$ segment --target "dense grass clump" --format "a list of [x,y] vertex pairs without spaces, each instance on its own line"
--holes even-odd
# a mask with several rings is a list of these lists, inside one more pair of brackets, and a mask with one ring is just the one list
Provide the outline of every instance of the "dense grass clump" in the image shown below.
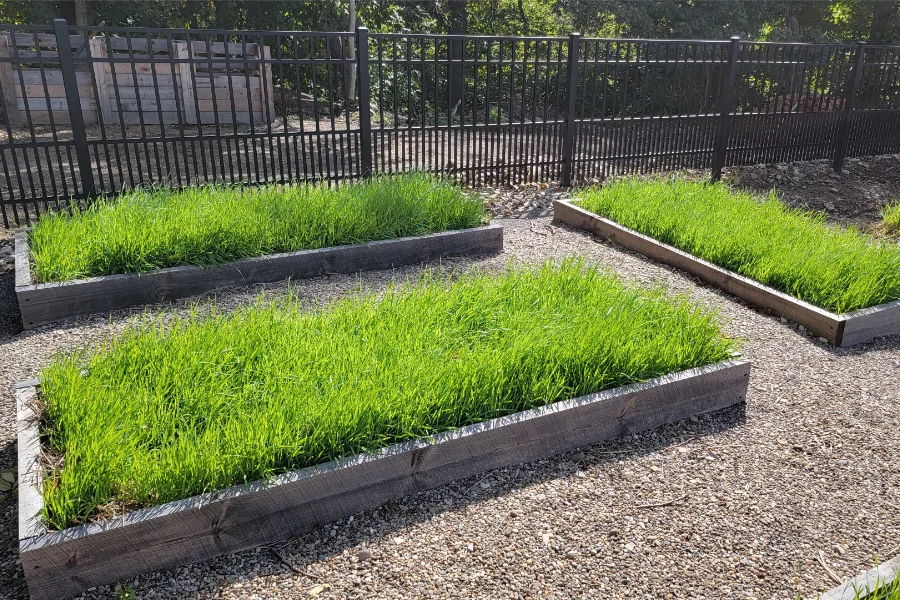
[[773,193],[763,199],[733,189],[726,185],[664,179],[649,180],[626,179],[583,191],[577,195],[576,203],[588,210],[701,258],[831,311],[842,313],[876,305],[900,298],[900,246],[880,242],[852,228],[844,229],[826,224],[822,214],[787,208]]
[[562,264],[509,270],[500,276],[475,273],[453,282],[426,276],[422,281],[393,287],[382,297],[362,295],[316,309],[303,309],[295,298],[259,301],[228,315],[207,311],[168,322],[141,320],[105,345],[58,358],[42,372],[46,447],[52,455],[65,457],[61,468],[50,473],[43,492],[47,521],[59,529],[109,512],[109,507],[130,508],[157,504],[337,458],[604,389],[727,359],[735,345],[720,334],[715,314],[659,289],[632,287],[575,261]]
[[39,282],[62,281],[100,275],[142,272],[179,265],[210,265],[261,255],[403,237],[478,226],[485,217],[482,203],[451,183],[416,173],[393,178],[384,177],[334,188],[306,184],[252,188],[209,186],[175,191],[168,189],[133,191],[113,200],[100,200],[86,210],[72,215],[63,213],[41,217],[31,233],[30,242],[35,274]]
[[900,200],[887,204],[882,210],[882,223],[885,230],[889,233],[900,233]]

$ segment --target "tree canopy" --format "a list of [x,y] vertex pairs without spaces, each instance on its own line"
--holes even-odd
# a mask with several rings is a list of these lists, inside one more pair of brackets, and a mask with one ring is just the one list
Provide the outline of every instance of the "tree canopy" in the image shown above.
[[[747,39],[779,41],[846,42],[865,40],[874,43],[900,44],[900,0],[468,0],[405,1],[401,0],[357,0],[358,20],[374,31],[451,33],[460,31],[461,22],[469,34],[500,35],[563,35],[576,30],[587,36],[681,39],[725,39],[735,34]],[[301,30],[347,30],[349,22],[349,0],[270,0],[262,3],[254,0],[0,0],[0,21],[15,23],[48,23],[59,16],[75,23],[78,5],[86,14],[86,23],[124,26]]]

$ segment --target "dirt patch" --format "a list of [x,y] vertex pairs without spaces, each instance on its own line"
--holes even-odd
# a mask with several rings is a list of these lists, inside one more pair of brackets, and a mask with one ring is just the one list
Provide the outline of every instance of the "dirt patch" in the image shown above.
[[831,220],[847,224],[856,224],[867,227],[879,222],[883,206],[891,201],[900,200],[900,154],[847,159],[841,173],[834,172],[830,161],[772,164],[729,168],[723,174],[723,179],[743,188],[762,193],[775,189],[787,204],[826,212]]

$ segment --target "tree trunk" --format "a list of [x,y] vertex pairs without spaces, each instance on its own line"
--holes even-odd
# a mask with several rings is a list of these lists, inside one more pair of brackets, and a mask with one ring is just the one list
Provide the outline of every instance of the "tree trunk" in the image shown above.
[[870,32],[868,42],[871,44],[884,44],[888,43],[888,35],[890,32],[891,18],[897,11],[900,6],[900,2],[883,0],[872,2],[872,18]]
[[80,26],[85,26],[89,25],[88,19],[87,0],[74,0],[75,10],[75,25]]
[[[451,64],[449,71],[449,107],[452,123],[454,115],[460,115],[460,123],[464,112],[464,82],[465,84],[463,64]],[[450,34],[455,35],[465,35],[467,31],[467,0],[447,0],[450,13]],[[450,40],[450,60],[462,60],[464,56],[465,41],[460,40]],[[437,112],[438,99],[435,98],[435,109]]]

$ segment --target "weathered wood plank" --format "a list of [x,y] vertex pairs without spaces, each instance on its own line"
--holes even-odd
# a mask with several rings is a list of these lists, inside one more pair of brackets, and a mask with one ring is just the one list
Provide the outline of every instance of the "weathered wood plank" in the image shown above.
[[[17,95],[15,91],[17,87],[13,75],[12,64],[7,62],[0,62],[0,94],[3,102],[8,123],[12,126],[19,126],[23,123],[18,106]],[[0,58],[7,58],[10,56],[9,41],[5,35],[0,38]]]
[[[118,97],[122,99],[133,100],[139,97],[143,100],[156,100],[157,89],[152,86],[134,87],[119,86]],[[158,89],[160,100],[173,100],[180,97],[180,89],[170,86],[164,86],[160,85]],[[116,97],[115,91],[110,85],[109,90],[110,98],[114,100]]]
[[[34,47],[36,36],[38,45],[42,47],[49,47],[58,48],[58,43],[55,33],[15,33],[15,44],[20,47]],[[69,40],[71,47],[77,49],[82,47],[84,43],[84,35],[70,35]],[[6,34],[8,40],[10,34]]]
[[40,515],[43,504],[39,491],[42,484],[41,472],[39,462],[40,449],[39,422],[34,407],[37,400],[36,381],[27,381],[15,386],[17,414],[19,497],[19,539],[41,535],[47,531]]
[[[67,102],[66,98],[27,97],[28,109],[34,111],[45,111],[49,110],[58,111],[63,111],[68,110]],[[80,97],[81,110],[96,110],[96,100],[92,97]],[[18,98],[16,100],[19,111],[24,111],[26,106],[26,99]]]
[[[277,281],[292,278],[307,278],[328,274],[387,269],[424,262],[447,256],[494,253],[502,250],[503,226],[492,225],[483,227],[420,236],[279,254],[237,261],[213,267],[184,266],[158,270],[143,274],[115,275],[58,283],[17,285],[16,290],[23,324],[26,329],[74,316],[115,310],[139,305],[157,303],[214,291],[221,288]],[[15,237],[17,256],[29,257],[26,235]]]
[[[223,87],[209,88],[211,87],[201,87],[197,89],[196,96],[198,100],[211,100],[214,90],[217,101],[230,99],[233,90],[233,96],[235,100],[246,100],[248,96],[248,90],[244,87],[236,87],[230,91],[226,82]],[[252,89],[254,99],[259,98],[259,88]]]
[[[104,124],[110,124],[114,122],[114,118],[112,114],[108,87],[111,75],[110,65],[102,62],[93,62],[91,66],[93,70],[96,88],[96,102],[99,112]],[[94,38],[89,41],[91,56],[97,58],[105,58],[107,55],[107,49],[101,38]]]
[[28,229],[17,229],[14,233],[14,249],[15,285],[16,288],[26,287],[31,285],[33,281],[31,273],[30,256],[28,245]]
[[259,76],[253,76],[247,77],[243,75],[234,75],[230,76],[224,75],[215,75],[211,77],[207,74],[196,74],[196,84],[198,88],[205,87],[211,87],[211,80],[214,88],[228,88],[228,79],[231,79],[233,87],[247,87],[247,81],[249,78],[249,87],[258,89],[261,85],[261,80]]
[[[40,125],[46,125],[51,124],[50,115],[49,111],[43,110],[41,111],[35,110],[30,112],[31,124]],[[53,110],[53,123],[57,125],[67,125],[71,123],[71,117],[68,110]],[[98,123],[97,110],[82,110],[83,119],[85,124],[94,124]]]
[[882,589],[892,583],[895,579],[900,578],[900,554],[875,568],[869,570],[841,585],[826,592],[818,600],[858,600],[866,598],[869,593],[873,593],[881,587]]
[[[151,44],[148,44],[146,37],[131,37],[131,39],[121,36],[109,36],[109,48],[118,52],[124,52],[127,57],[130,48],[130,52],[140,52],[146,54],[149,45],[154,52],[168,52],[168,43],[166,39],[151,39]],[[107,41],[106,37],[101,37],[102,42],[106,48]]]
[[745,361],[730,361],[593,394],[487,421],[424,439],[394,445],[373,454],[364,454],[279,476],[266,480],[127,514],[121,518],[20,540],[20,554],[31,597],[36,600],[75,594],[90,587],[132,577],[144,572],[194,562],[304,534],[325,523],[382,505],[388,501],[489,470],[524,463],[586,445],[620,437],[707,412],[718,410],[745,401],[751,365]]
[[[196,124],[198,118],[194,92],[194,75],[191,63],[180,63],[177,65],[181,89],[180,92],[183,103],[182,111],[185,124]],[[174,44],[175,48],[175,58],[180,59],[184,59],[188,58],[188,50],[186,42],[179,42]]]
[[[27,85],[42,85],[42,81],[41,70],[37,68],[24,68],[15,70],[20,71],[23,82]],[[60,69],[44,68],[44,76],[48,85],[63,85],[62,73]],[[76,71],[76,84],[79,86],[91,86],[92,82],[90,73],[82,71]],[[19,76],[17,71],[14,79],[18,82]]]
[[[45,89],[43,85],[39,83],[37,84],[28,84],[24,85],[25,93],[28,97],[55,98],[65,98],[65,89],[62,84],[54,85],[48,84]],[[82,97],[88,97],[93,95],[93,87],[88,84],[83,86],[78,86],[79,95]],[[22,98],[22,87],[18,81],[18,71],[13,76],[16,80],[15,90],[18,98]]]
[[[139,74],[135,77],[129,73],[110,73],[110,92],[113,97],[114,84],[118,85],[119,93],[126,98],[125,91],[130,89],[133,97],[135,87],[142,89],[147,88],[151,89],[155,87],[154,82],[154,78],[152,74]],[[156,85],[162,88],[180,87],[180,78],[178,75],[178,70],[176,67],[176,76],[174,79],[170,72],[163,72],[163,69],[158,69],[156,77]]]
[[[205,41],[192,41],[192,50],[195,55],[200,55],[204,56],[208,53],[215,55],[224,55],[226,48],[224,42],[209,42]],[[245,46],[248,57],[253,57],[257,55],[257,43],[228,43],[228,54],[235,56],[243,56]]]
[[894,335],[900,335],[900,300],[840,315],[845,319],[840,346],[849,346],[865,342],[879,336]]
[[[158,103],[154,97],[145,98],[142,94],[140,102],[140,107],[143,112],[157,112],[159,106],[163,112],[177,112],[179,105],[184,104],[174,99],[161,99]],[[123,112],[138,112],[138,99],[122,99],[120,102]],[[217,98],[215,107],[220,113],[232,111],[231,102],[226,98],[222,99]],[[195,106],[199,106],[200,112],[212,112],[214,108],[212,99],[198,100]],[[247,100],[235,100],[234,105],[236,111],[247,113],[249,106]],[[253,107],[262,115],[261,107],[258,103]]]
[[759,307],[770,310],[775,314],[802,324],[810,331],[836,345],[841,345],[844,318],[840,316],[758,283],[750,279],[724,269],[670,246],[587,211],[568,202],[554,200],[554,219],[572,226],[588,231],[647,257],[683,270],[733,295],[741,298]]
[[[276,114],[274,100],[274,87],[272,69],[272,63],[265,63],[263,70],[263,77],[261,77],[261,83],[260,92],[266,107],[266,122],[275,119]],[[262,58],[266,60],[271,60],[271,49],[267,46],[263,46],[262,51]],[[348,91],[349,94],[355,94],[355,91]]]

